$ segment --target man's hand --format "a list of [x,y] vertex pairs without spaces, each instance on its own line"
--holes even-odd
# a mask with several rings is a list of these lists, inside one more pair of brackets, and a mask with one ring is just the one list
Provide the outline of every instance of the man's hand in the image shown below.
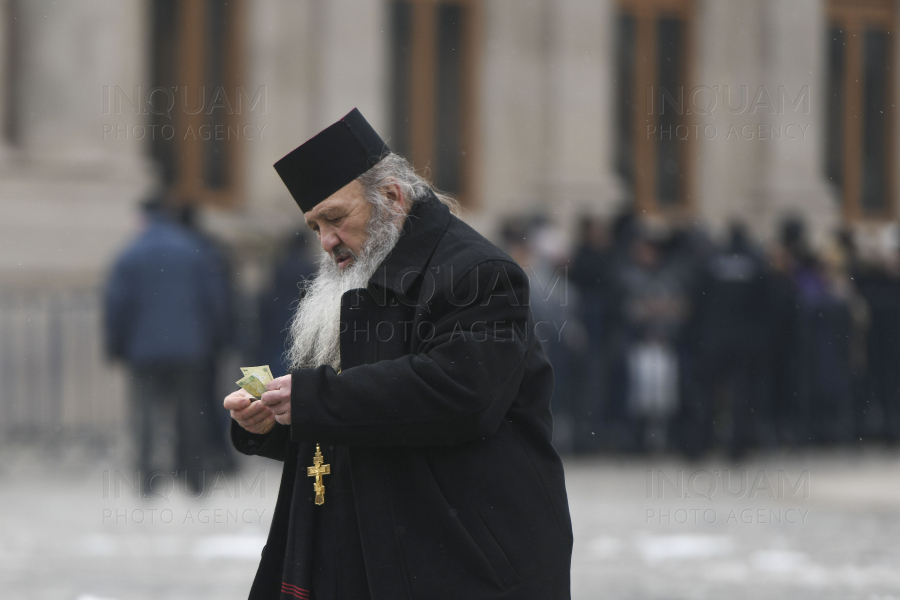
[[262,405],[259,401],[253,402],[253,397],[244,390],[238,390],[226,397],[223,404],[225,408],[229,410],[233,419],[243,428],[251,433],[264,434],[272,430],[276,422],[276,418],[269,409]]
[[272,380],[266,386],[267,392],[263,394],[259,402],[270,410],[277,422],[286,425],[291,425],[291,375],[287,375]]

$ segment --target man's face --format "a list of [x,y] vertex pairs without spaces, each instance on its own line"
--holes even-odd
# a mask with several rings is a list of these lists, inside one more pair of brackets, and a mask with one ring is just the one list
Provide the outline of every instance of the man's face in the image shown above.
[[367,226],[373,211],[372,205],[364,198],[362,185],[355,180],[304,213],[304,218],[308,227],[315,231],[324,251],[330,255],[341,270],[347,269],[360,254],[368,237]]

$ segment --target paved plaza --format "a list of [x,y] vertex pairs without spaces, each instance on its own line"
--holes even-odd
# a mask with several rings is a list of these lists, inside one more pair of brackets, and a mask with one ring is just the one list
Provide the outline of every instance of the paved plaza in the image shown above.
[[[575,600],[612,599],[816,599],[900,600],[900,452],[872,448],[764,455],[735,464],[723,458],[693,464],[668,458],[611,458],[573,459],[566,461],[568,490],[575,531],[572,592]],[[0,578],[3,600],[225,600],[246,598],[272,514],[280,476],[279,464],[262,459],[245,461],[237,478],[214,477],[202,498],[186,498],[176,477],[160,473],[153,478],[154,498],[138,499],[133,473],[98,450],[0,446]]]

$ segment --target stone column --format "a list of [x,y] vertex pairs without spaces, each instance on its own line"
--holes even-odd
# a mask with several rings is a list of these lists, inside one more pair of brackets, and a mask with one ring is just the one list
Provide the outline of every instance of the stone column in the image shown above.
[[780,222],[787,216],[803,217],[813,241],[819,241],[837,224],[838,206],[824,179],[822,161],[825,61],[824,0],[802,0],[787,3],[770,0],[750,3],[739,0],[708,0],[698,4],[697,84],[715,91],[716,100],[709,113],[698,117],[701,127],[697,145],[697,213],[715,232],[721,232],[730,220],[739,219],[749,224],[761,240],[772,240],[777,234]]
[[544,13],[542,0],[486,0],[484,8],[483,41],[479,71],[478,125],[481,162],[475,187],[479,192],[478,211],[465,216],[481,231],[490,234],[500,218],[539,206],[542,194],[537,187],[543,174],[544,98],[545,90],[543,67],[546,36],[543,25]]
[[611,213],[621,197],[620,183],[613,170],[613,141],[614,3],[610,0],[491,0],[486,3],[485,20],[486,39],[483,47],[481,107],[483,167],[481,171],[482,211],[471,220],[489,232],[502,217],[538,210],[546,211],[568,230],[580,212]]
[[306,0],[286,3],[281,0],[255,0],[245,4],[247,57],[244,71],[247,94],[264,93],[266,100],[265,114],[258,111],[242,116],[264,130],[260,138],[244,142],[247,173],[247,202],[238,213],[213,215],[216,229],[226,235],[235,236],[253,230],[275,235],[303,226],[302,216],[272,167],[277,160],[310,137],[357,106],[378,131],[386,132],[387,114],[386,4],[379,0]]
[[[28,294],[28,339],[33,340],[26,362],[41,366],[42,386],[19,377],[18,385],[33,390],[38,410],[53,417],[36,424],[51,432],[70,426],[122,431],[125,381],[121,370],[111,370],[102,356],[100,290],[114,256],[134,233],[138,220],[135,208],[152,181],[145,155],[146,131],[136,140],[134,127],[146,124],[134,87],[146,84],[148,15],[146,0],[82,0],[78,2],[54,2],[50,0],[6,0],[5,7],[13,10],[15,74],[11,89],[15,114],[15,146],[0,166],[0,281],[5,291]],[[138,105],[118,112],[104,103],[104,93],[117,86]],[[16,389],[19,369],[7,383]],[[18,316],[13,312],[3,315],[7,321]],[[106,125],[112,135],[103,136]],[[16,311],[7,305],[0,310]]]
[[125,104],[120,112],[105,103],[104,94],[117,86],[137,102],[134,89],[146,82],[148,14],[144,0],[86,0],[76,3],[61,3],[48,0],[6,0],[14,3],[16,37],[16,75],[12,92],[16,115],[16,145],[5,166],[0,166],[0,211],[5,217],[0,232],[0,269],[11,278],[34,278],[59,281],[69,278],[84,285],[102,277],[113,255],[137,225],[135,206],[153,182],[144,152],[146,141],[135,137],[132,126],[146,123],[139,106],[133,109]]
[[[754,131],[762,121],[761,115],[750,109],[750,103],[763,82],[760,54],[764,39],[760,3],[741,0],[709,0],[697,3],[696,38],[695,47],[696,73],[691,91],[684,94],[690,108],[696,102],[698,130],[704,134],[697,136],[695,169],[696,191],[695,209],[699,219],[717,233],[722,233],[730,220],[740,219],[751,226],[757,235],[761,234],[762,225],[760,215],[762,203],[757,187],[761,172],[760,154],[763,149],[761,142],[742,138],[742,132]],[[693,93],[695,89],[714,90],[715,99],[702,92]]]
[[[142,98],[134,97],[144,91],[149,67],[147,54],[149,23],[147,6],[143,0],[86,0],[76,3],[59,3],[48,0],[12,0],[15,4],[17,38],[22,44],[16,49],[18,65],[14,92],[18,123],[17,143],[26,155],[36,159],[65,160],[70,165],[80,164],[115,163],[126,169],[140,169],[141,158],[149,133],[140,127],[146,122],[142,109]],[[118,92],[120,101],[117,107],[114,97]]]
[[579,214],[585,212],[610,216],[618,206],[623,191],[613,168],[615,65],[615,3],[611,0],[549,0],[547,4],[546,107],[544,145],[544,163],[542,189],[543,198],[562,226],[569,228]]
[[[765,122],[772,125],[770,140],[760,143],[765,149],[764,167],[761,190],[765,203],[764,228],[772,233],[777,232],[779,222],[787,215],[798,215],[805,221],[811,240],[818,245],[831,236],[840,219],[840,207],[836,192],[827,184],[823,165],[825,116],[827,93],[825,0],[797,0],[790,2],[768,0],[765,4],[765,18],[767,34],[764,50],[765,84],[774,109],[763,112]],[[780,138],[774,134],[780,130]]]
[[232,235],[255,233],[252,229],[277,233],[298,225],[301,218],[293,201],[272,167],[275,162],[317,131],[318,121],[315,116],[318,92],[314,2],[306,1],[285,3],[280,0],[254,0],[243,5],[246,22],[244,26],[246,55],[243,67],[242,85],[248,95],[263,94],[266,106],[240,114],[242,121],[253,125],[261,134],[255,139],[243,141],[244,166],[247,170],[246,177],[245,204],[238,210],[216,215],[226,222],[216,224],[220,228],[230,227]]
[[357,106],[377,131],[386,131],[389,124],[387,105],[389,69],[387,49],[387,36],[388,26],[387,3],[382,0],[319,0],[315,3],[318,82],[320,87],[317,95],[316,120],[324,128]]

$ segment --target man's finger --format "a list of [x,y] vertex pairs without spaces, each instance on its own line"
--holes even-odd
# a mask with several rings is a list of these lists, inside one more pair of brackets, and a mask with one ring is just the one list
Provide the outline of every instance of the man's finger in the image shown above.
[[243,418],[245,418],[257,413],[265,408],[257,403],[253,403],[248,405],[242,405],[237,408],[233,409],[235,413],[239,415]]
[[239,392],[235,392],[226,397],[223,404],[226,409],[235,410],[249,406],[252,400],[252,396],[251,396],[242,390]]
[[234,399],[226,399],[224,404],[224,408],[230,410],[239,410],[247,408],[251,404],[248,400],[244,398],[238,398]]
[[238,423],[242,427],[249,430],[257,427],[261,424],[263,424],[273,419],[272,415],[255,415],[247,419],[235,419]]
[[265,406],[271,406],[279,404],[283,402],[288,399],[288,396],[279,390],[275,390],[264,393],[260,400],[261,403]]
[[249,420],[254,424],[262,422],[271,419],[273,415],[270,411],[264,411],[250,417]]
[[256,402],[242,409],[238,409],[233,411],[239,421],[244,421],[260,413],[264,413],[268,412],[268,408]]

